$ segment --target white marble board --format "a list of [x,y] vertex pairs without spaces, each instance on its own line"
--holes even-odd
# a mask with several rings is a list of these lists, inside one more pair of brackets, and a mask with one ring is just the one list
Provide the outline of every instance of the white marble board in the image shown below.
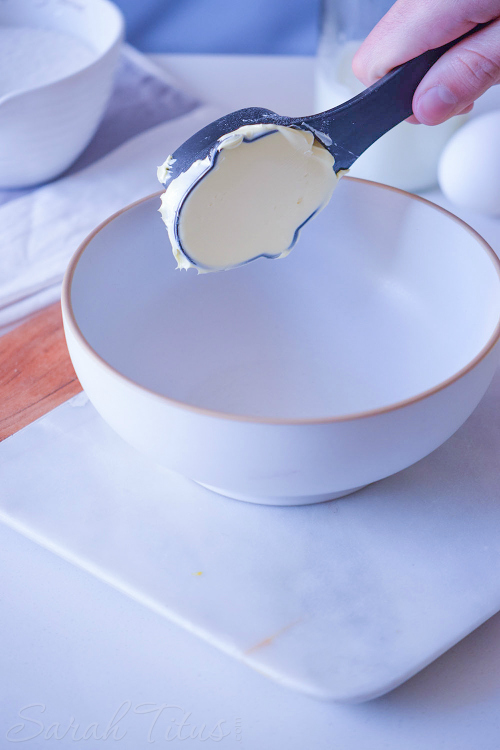
[[444,446],[411,468],[341,500],[306,507],[268,507],[242,503],[219,496],[154,465],[123,443],[99,417],[83,393],[0,444],[0,520],[102,579],[239,660],[285,685],[324,699],[359,702],[383,694],[411,676],[500,609],[500,378],[498,374],[484,399],[467,423]]

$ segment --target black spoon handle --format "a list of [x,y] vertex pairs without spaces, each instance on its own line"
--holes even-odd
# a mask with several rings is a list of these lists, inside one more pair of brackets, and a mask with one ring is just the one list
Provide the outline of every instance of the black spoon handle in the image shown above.
[[352,99],[328,111],[300,119],[301,125],[319,133],[326,133],[332,140],[331,145],[324,144],[335,158],[335,171],[351,167],[355,160],[373,143],[384,134],[412,114],[412,102],[414,94],[420,82],[431,67],[443,54],[460,41],[466,38],[489,24],[480,24],[459,38],[435,49],[430,50],[392,70],[384,77]]

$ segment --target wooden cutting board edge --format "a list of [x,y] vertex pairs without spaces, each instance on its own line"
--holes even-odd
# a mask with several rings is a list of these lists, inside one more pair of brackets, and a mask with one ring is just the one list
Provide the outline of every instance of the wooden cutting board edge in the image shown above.
[[39,312],[28,320],[0,338],[0,442],[50,411],[82,390],[71,363],[64,336],[60,303],[57,302]]

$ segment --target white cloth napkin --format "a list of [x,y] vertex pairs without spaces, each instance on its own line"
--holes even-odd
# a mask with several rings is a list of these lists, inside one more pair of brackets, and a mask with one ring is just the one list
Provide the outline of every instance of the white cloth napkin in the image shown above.
[[[66,176],[35,190],[0,193],[0,334],[5,332],[35,311],[58,299],[63,275],[69,259],[88,234],[110,215],[130,203],[160,189],[155,170],[173,150],[195,132],[222,113],[214,107],[196,104],[192,97],[175,89],[160,69],[155,78],[153,66],[136,51],[125,50],[125,59],[107,115],[93,141]],[[138,135],[130,136],[144,129],[144,122],[148,129]]]

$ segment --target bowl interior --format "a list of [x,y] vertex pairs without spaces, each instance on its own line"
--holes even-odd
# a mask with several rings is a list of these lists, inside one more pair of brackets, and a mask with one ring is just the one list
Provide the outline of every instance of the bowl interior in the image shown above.
[[36,0],[1,0],[0,5],[0,26],[26,26],[57,31],[71,35],[79,39],[88,45],[99,55],[103,54],[120,39],[123,27],[123,18],[117,7],[107,0],[86,0],[86,2],[58,2],[56,11],[51,3],[47,3]]
[[155,196],[118,215],[93,236],[79,257],[70,286],[70,298],[77,326],[90,346],[107,363],[139,385],[187,404],[231,414],[291,419],[338,417],[387,407],[434,388],[467,366],[494,336],[500,319],[500,281],[497,263],[477,236],[444,212],[403,193],[353,179],[342,180],[328,207],[305,227],[295,248],[287,259],[275,261],[261,259],[232,271],[201,275],[176,270],[166,232],[158,212],[159,198]]

